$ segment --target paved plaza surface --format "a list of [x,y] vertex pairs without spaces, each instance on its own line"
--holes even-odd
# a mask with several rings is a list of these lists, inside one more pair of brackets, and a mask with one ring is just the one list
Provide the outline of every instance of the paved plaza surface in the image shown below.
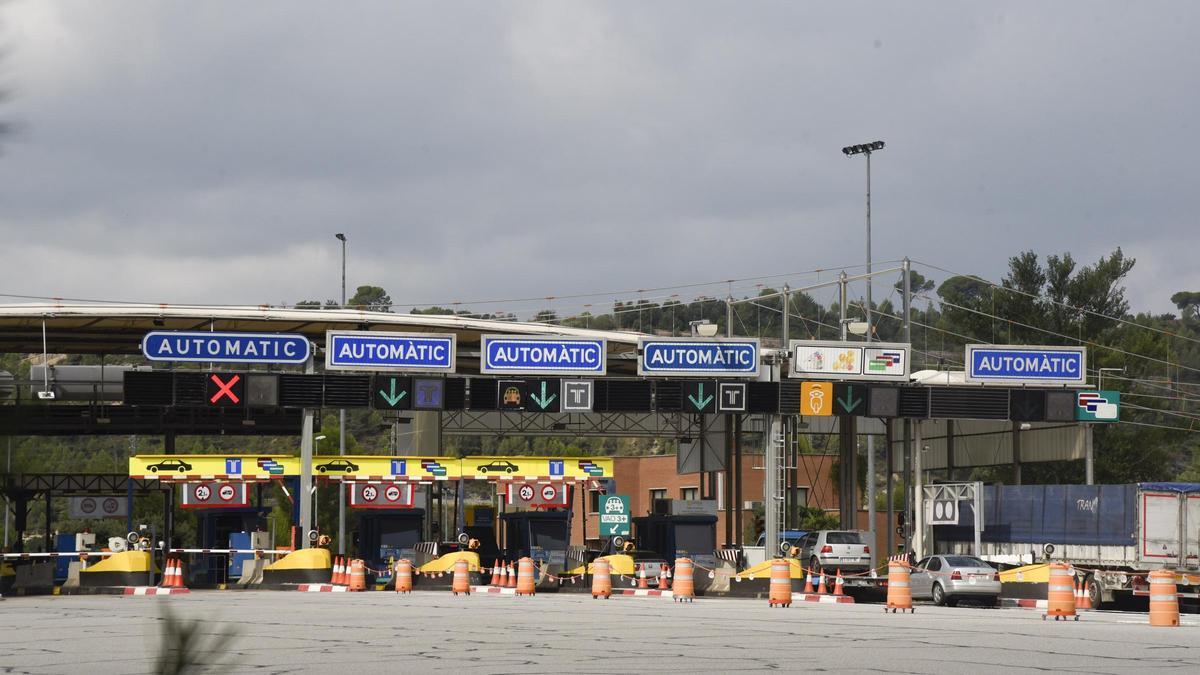
[[228,649],[205,658],[225,672],[353,674],[398,672],[501,673],[739,672],[778,669],[801,671],[916,673],[975,673],[1032,670],[1097,673],[1200,672],[1200,618],[1185,614],[1181,628],[1150,628],[1145,613],[1085,612],[1079,622],[1042,621],[1040,612],[1022,609],[943,608],[919,605],[914,615],[886,614],[880,605],[825,605],[801,602],[789,608],[769,608],[765,600],[714,598],[683,604],[660,598],[613,598],[607,601],[580,594],[544,594],[531,598],[481,594],[455,597],[446,592],[336,594],[257,591],[200,591],[173,597],[74,596],[8,598],[0,604],[0,673],[150,673],[161,646],[164,608],[184,617],[200,619],[205,643],[227,626],[237,631]]

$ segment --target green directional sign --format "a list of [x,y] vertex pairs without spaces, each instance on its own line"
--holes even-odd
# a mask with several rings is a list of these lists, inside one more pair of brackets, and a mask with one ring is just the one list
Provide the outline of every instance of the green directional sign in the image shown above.
[[412,408],[411,378],[406,376],[382,375],[375,375],[373,382],[373,391],[372,400],[374,408],[382,410],[407,410]]
[[562,382],[558,379],[536,379],[527,381],[526,386],[527,397],[526,410],[538,412],[553,413],[559,412],[561,407],[560,395]]
[[681,388],[683,411],[689,413],[711,413],[716,412],[717,385],[715,381],[684,381]]
[[834,383],[834,411],[836,415],[859,416],[867,414],[867,387],[860,384]]
[[1080,421],[1093,422],[1119,422],[1120,396],[1120,391],[1103,390],[1101,391],[1082,391],[1077,393],[1076,419]]
[[599,518],[600,534],[607,537],[618,536],[628,537],[630,533],[630,520],[629,497],[625,495],[608,495],[601,498]]

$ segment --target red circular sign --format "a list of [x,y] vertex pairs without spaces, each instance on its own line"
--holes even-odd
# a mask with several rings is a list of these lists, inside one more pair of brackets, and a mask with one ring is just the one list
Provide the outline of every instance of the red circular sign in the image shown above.
[[374,501],[378,498],[378,492],[377,488],[371,485],[367,485],[362,488],[361,494],[364,500],[369,502]]
[[392,485],[386,488],[384,496],[388,501],[393,502],[399,501],[401,497],[401,490],[398,486]]
[[118,512],[120,505],[117,499],[113,498],[106,498],[102,504],[103,511],[107,514],[114,514]]
[[85,514],[90,514],[96,511],[97,505],[94,498],[89,497],[81,500],[79,506],[80,511]]
[[197,485],[194,490],[194,494],[197,500],[202,501],[208,501],[212,496],[210,487],[206,485]]
[[522,485],[519,489],[518,495],[522,501],[530,501],[534,498],[535,492],[533,487],[529,485]]
[[541,490],[542,499],[547,502],[551,502],[555,500],[557,491],[554,485],[545,485]]
[[221,499],[225,501],[231,501],[236,497],[236,489],[231,485],[226,484],[220,487],[218,493]]

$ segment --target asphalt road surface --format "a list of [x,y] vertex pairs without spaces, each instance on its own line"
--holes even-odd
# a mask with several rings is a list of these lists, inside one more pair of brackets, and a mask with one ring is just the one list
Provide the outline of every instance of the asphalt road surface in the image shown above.
[[[199,621],[203,662],[226,672],[352,674],[401,672],[492,673],[737,672],[767,670],[909,673],[977,673],[1028,670],[1095,673],[1200,672],[1200,619],[1185,614],[1181,628],[1150,628],[1145,613],[1085,612],[1079,622],[1045,622],[1035,610],[919,607],[914,615],[885,614],[880,605],[829,605],[798,603],[789,608],[768,608],[766,600],[700,599],[689,605],[661,598],[615,597],[606,601],[579,594],[545,594],[530,598],[480,594],[467,597],[438,592],[338,594],[258,591],[199,592],[173,597],[82,596],[7,598],[0,606],[0,673],[151,673],[163,643],[164,611]],[[237,632],[228,648],[214,653],[209,646],[224,628]]]

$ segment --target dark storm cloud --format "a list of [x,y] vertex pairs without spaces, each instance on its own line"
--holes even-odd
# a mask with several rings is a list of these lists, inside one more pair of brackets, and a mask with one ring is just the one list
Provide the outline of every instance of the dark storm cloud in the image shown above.
[[398,302],[557,295],[690,283],[858,263],[863,258],[863,162],[842,157],[840,146],[882,138],[889,146],[874,159],[875,259],[910,257],[998,279],[1008,256],[1027,248],[1093,259],[1119,245],[1141,259],[1130,286],[1137,305],[1162,310],[1172,291],[1200,285],[1193,254],[1200,240],[1187,209],[1196,174],[1184,143],[1194,129],[1196,55],[1190,31],[1200,14],[1191,4],[707,3],[90,3],[12,2],[3,8],[4,80],[16,97],[1,110],[26,128],[0,155],[0,228],[21,254],[7,261],[0,292],[160,301],[257,303],[337,296],[338,231],[350,234],[350,284],[382,284]]

